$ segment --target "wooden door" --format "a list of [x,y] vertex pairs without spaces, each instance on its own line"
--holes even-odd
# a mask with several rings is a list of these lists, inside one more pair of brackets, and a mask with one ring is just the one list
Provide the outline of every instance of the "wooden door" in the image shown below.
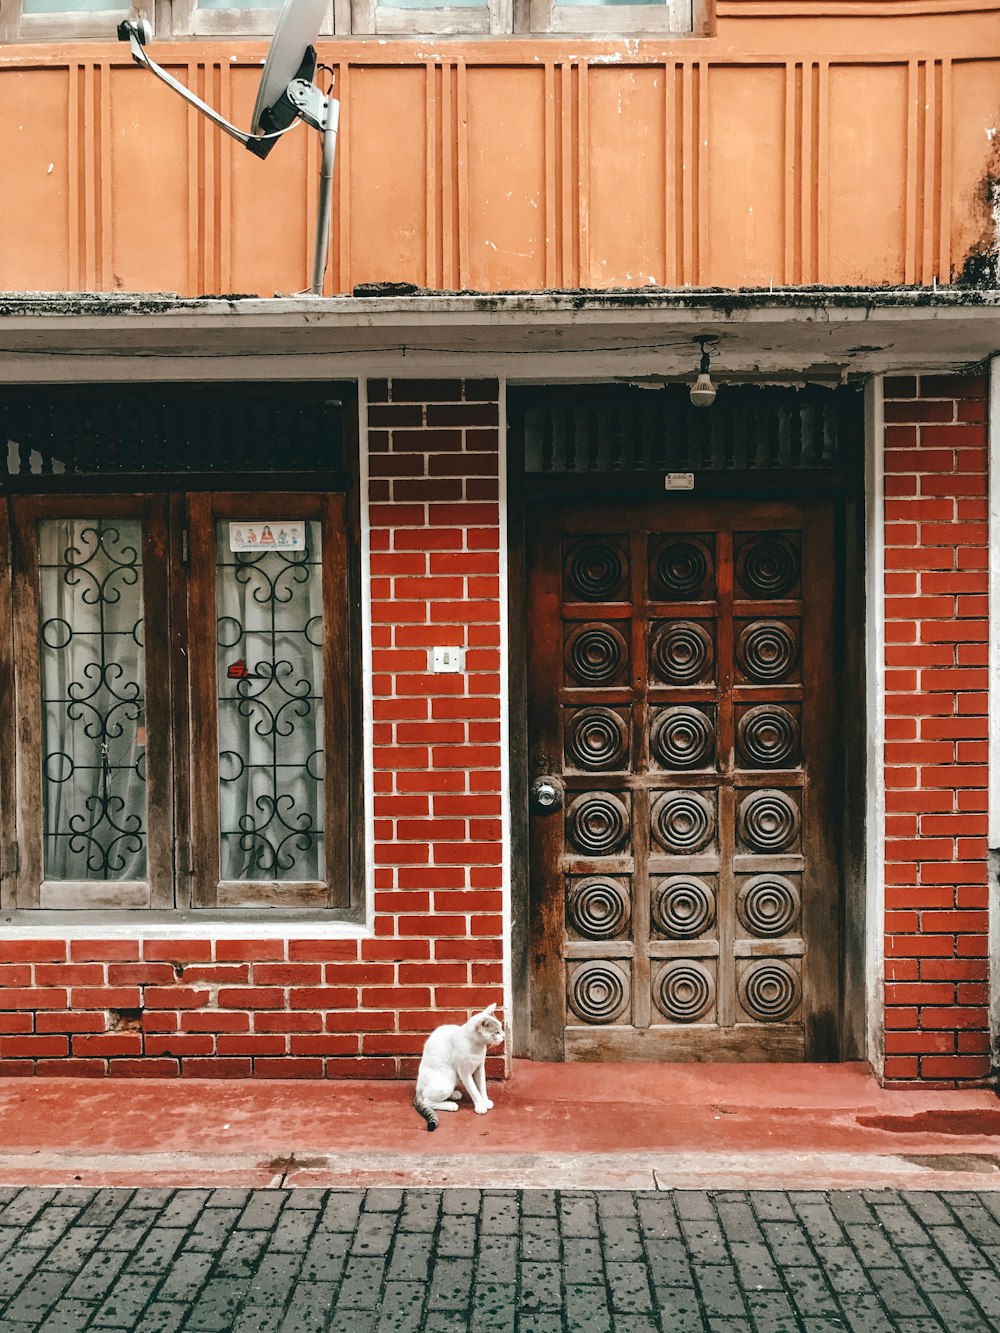
[[746,503],[685,498],[646,505],[552,504],[527,523],[532,1053],[538,1059],[765,1060],[830,1059],[837,1055],[840,891],[837,814],[831,780],[838,767],[837,601],[832,507],[826,501]]

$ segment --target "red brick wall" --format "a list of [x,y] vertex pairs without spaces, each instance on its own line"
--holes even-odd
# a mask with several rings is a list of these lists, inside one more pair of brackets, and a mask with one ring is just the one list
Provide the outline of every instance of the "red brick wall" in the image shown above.
[[988,572],[986,387],[984,379],[928,376],[885,381],[885,635],[886,641],[885,1080],[948,1084],[981,1080],[989,1074],[987,791],[988,729]]
[[[502,998],[498,416],[497,381],[397,382],[370,383],[370,493],[373,661],[375,866],[374,938],[359,940],[19,940],[0,937],[0,1074],[277,1077],[388,1077],[413,1074],[425,1035],[434,1026]],[[434,645],[458,645],[467,648],[465,675],[429,675],[427,650]]]

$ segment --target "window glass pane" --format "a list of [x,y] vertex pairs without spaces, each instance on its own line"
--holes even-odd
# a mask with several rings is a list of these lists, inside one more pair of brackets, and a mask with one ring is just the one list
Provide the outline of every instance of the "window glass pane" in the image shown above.
[[558,0],[560,7],[567,6],[583,7],[597,5],[604,7],[620,5],[642,5],[663,7],[664,0]]
[[138,519],[58,519],[39,522],[40,673],[42,697],[45,878],[56,880],[135,880],[145,878],[147,862],[145,769],[143,609],[141,524]]
[[217,525],[217,664],[220,766],[221,876],[223,880],[319,881],[323,879],[323,648],[321,533],[319,522],[280,523],[220,521]]
[[244,9],[248,10],[255,9],[261,9],[278,8],[277,0],[198,0],[198,8],[209,9]]
[[[37,14],[65,14],[110,11],[121,11],[129,9],[125,0],[22,0],[22,13],[26,15]],[[114,38],[113,30],[108,32],[109,40]]]
[[390,2],[379,7],[397,10],[416,9],[423,10],[456,8],[463,9],[486,9],[488,0],[388,0]]

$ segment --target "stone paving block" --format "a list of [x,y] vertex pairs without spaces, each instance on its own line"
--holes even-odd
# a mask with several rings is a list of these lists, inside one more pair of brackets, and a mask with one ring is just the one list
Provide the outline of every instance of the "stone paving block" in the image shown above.
[[994,1270],[958,1269],[957,1273],[967,1289],[983,1310],[987,1318],[993,1321],[1000,1327],[1000,1276]]
[[890,1315],[897,1318],[913,1318],[926,1317],[928,1313],[927,1305],[909,1274],[903,1270],[872,1270],[871,1280],[883,1304]]
[[[947,1333],[978,1333],[989,1325],[984,1320],[983,1311],[970,1297],[961,1292],[938,1291],[924,1293],[929,1306]],[[989,1321],[994,1328],[998,1327],[995,1321]]]
[[683,1238],[692,1256],[705,1263],[717,1264],[727,1262],[727,1248],[724,1236],[719,1223],[714,1217],[695,1218],[680,1216],[680,1226]]
[[[379,1189],[365,1192],[363,1199],[363,1210],[367,1212],[398,1212],[402,1204],[404,1192],[400,1189]],[[479,1194],[476,1190],[469,1192]]]
[[183,1249],[176,1257],[167,1275],[157,1293],[158,1299],[180,1302],[193,1302],[204,1284],[215,1262],[214,1256],[209,1253],[204,1253]]
[[645,1313],[653,1310],[653,1302],[646,1265],[642,1263],[607,1261],[605,1266],[611,1307],[615,1313]]
[[287,1200],[288,1192],[277,1190],[260,1190],[254,1192],[236,1222],[237,1230],[270,1230],[275,1224]]
[[[128,1252],[119,1250],[97,1250],[86,1262],[73,1280],[66,1293],[70,1297],[97,1302],[102,1301],[128,1259]],[[4,1278],[0,1273],[0,1289]]]
[[604,1260],[599,1240],[587,1238],[568,1238],[563,1240],[563,1255],[562,1268],[566,1283],[593,1284],[604,1284]]
[[60,1238],[76,1219],[81,1210],[79,1206],[61,1207],[54,1203],[44,1209],[22,1233],[20,1243],[24,1248],[48,1249]]
[[123,1275],[116,1281],[94,1317],[93,1327],[100,1328],[132,1329],[140,1326],[138,1321],[160,1280],[157,1275],[135,1273]]
[[635,1196],[631,1192],[610,1190],[597,1192],[598,1210],[602,1223],[606,1224],[609,1219],[616,1218],[623,1218],[634,1222],[636,1218],[636,1203]]
[[624,1313],[612,1313],[614,1333],[659,1333],[659,1323],[648,1315]]
[[734,1272],[730,1267],[715,1264],[707,1265],[695,1263],[694,1274],[702,1305],[708,1316],[723,1318],[746,1318],[746,1306]]
[[210,1192],[205,1203],[205,1207],[243,1210],[251,1198],[251,1190],[242,1188],[214,1188]]
[[622,1262],[637,1262],[642,1260],[644,1253],[641,1235],[637,1220],[622,1216],[613,1216],[601,1220],[602,1244],[606,1260],[612,1260]]
[[530,1312],[519,1315],[517,1326],[519,1333],[563,1333],[564,1324],[561,1315],[550,1312]]
[[717,1217],[711,1197],[704,1191],[683,1190],[676,1192],[673,1196],[673,1201],[679,1218],[687,1220],[706,1220],[717,1225]]
[[434,1237],[428,1233],[419,1232],[408,1234],[397,1234],[390,1261],[387,1275],[390,1280],[405,1280],[426,1281],[431,1268],[434,1249]]
[[326,1333],[373,1333],[376,1328],[377,1314],[373,1312],[364,1313],[360,1312],[341,1313],[336,1311],[331,1317],[327,1325]]
[[559,1199],[559,1231],[563,1237],[596,1237],[599,1233],[596,1200],[592,1197],[568,1196],[564,1194]]
[[763,1241],[763,1233],[756,1217],[748,1202],[741,1199],[728,1201],[716,1199],[717,1214],[723,1232],[728,1242],[755,1242],[759,1243]]
[[534,1261],[546,1261],[558,1263],[560,1256],[560,1230],[556,1218],[547,1217],[527,1216],[522,1219],[521,1236],[521,1253],[523,1259]]
[[758,1290],[780,1290],[782,1286],[780,1275],[765,1245],[751,1242],[740,1242],[730,1244],[729,1251],[741,1285],[745,1291]]
[[378,1306],[378,1333],[419,1333],[422,1317],[426,1289],[425,1284],[418,1282],[397,1282],[387,1281]]
[[337,1301],[338,1312],[349,1309],[370,1310],[376,1309],[386,1269],[385,1259],[380,1257],[352,1257],[348,1261],[341,1279]]
[[307,1248],[318,1221],[319,1215],[317,1211],[301,1209],[295,1210],[285,1209],[280,1216],[268,1242],[268,1252],[282,1252],[303,1253]]
[[58,1191],[50,1189],[20,1190],[6,1205],[0,1213],[0,1225],[25,1228],[53,1199]]
[[468,1314],[464,1312],[436,1310],[426,1312],[422,1333],[467,1333],[468,1323]]
[[[17,1243],[21,1233],[19,1228],[12,1226],[10,1227],[0,1227],[0,1258]],[[101,1232],[103,1236],[103,1229]]]
[[921,1291],[925,1292],[940,1291],[961,1291],[961,1284],[953,1272],[942,1262],[940,1252],[928,1246],[913,1246],[903,1248],[900,1252],[902,1259]]
[[43,1268],[34,1273],[20,1288],[15,1297],[5,1306],[1,1327],[10,1322],[39,1322],[53,1305],[64,1295],[72,1277],[65,1272]]
[[233,1231],[227,1240],[217,1263],[216,1270],[218,1275],[227,1277],[252,1278],[268,1239],[268,1233],[264,1231]]
[[336,1283],[300,1283],[296,1287],[286,1311],[284,1320],[280,1326],[281,1333],[325,1333],[337,1297],[338,1289]]
[[953,1225],[955,1220],[953,1213],[944,1198],[937,1194],[925,1191],[907,1191],[902,1197],[908,1207],[924,1225]]
[[441,1206],[444,1214],[465,1214],[478,1215],[481,1202],[481,1191],[472,1189],[463,1189],[449,1188],[442,1191],[441,1200]]
[[427,1311],[447,1309],[465,1309],[469,1305],[474,1273],[473,1259],[437,1258],[434,1262],[430,1277],[430,1284],[427,1301]]
[[372,1256],[388,1254],[396,1228],[397,1217],[394,1212],[381,1213],[365,1212],[359,1219],[350,1250],[352,1254]]
[[637,1210],[642,1234],[647,1238],[680,1239],[681,1235],[673,1200],[668,1194],[640,1194],[637,1199]]
[[477,1278],[487,1282],[511,1285],[516,1283],[518,1271],[518,1255],[519,1245],[518,1236],[502,1235],[490,1238],[482,1234],[480,1242],[475,1268]]
[[612,1327],[612,1319],[605,1290],[581,1284],[569,1284],[565,1286],[564,1300],[565,1322],[570,1330],[587,1330],[595,1333],[599,1330],[611,1333]]
[[517,1287],[512,1283],[484,1281],[477,1275],[472,1294],[471,1327],[474,1333],[514,1333],[517,1303]]
[[684,1286],[689,1287],[694,1285],[693,1272],[690,1257],[682,1241],[671,1239],[657,1239],[651,1238],[646,1240],[646,1251],[652,1284],[658,1287]]
[[765,1222],[761,1223],[766,1243],[777,1264],[783,1268],[792,1267],[807,1267],[815,1265],[816,1257],[805,1233],[799,1226],[781,1222]]
[[1000,1248],[1000,1224],[978,1198],[970,1199],[964,1197],[957,1199],[953,1196],[947,1197],[955,1218],[963,1229],[977,1244],[994,1250]]
[[530,1189],[523,1192],[520,1202],[520,1209],[522,1216],[546,1216],[555,1217],[557,1213],[556,1191],[543,1189]]
[[801,1203],[796,1201],[796,1212],[813,1245],[840,1245],[844,1243],[844,1232],[828,1203]]
[[432,1231],[436,1229],[440,1213],[440,1195],[434,1190],[407,1190],[399,1220],[400,1230],[406,1232]]
[[839,1190],[830,1192],[828,1199],[831,1210],[841,1224],[867,1224],[876,1222],[875,1215],[860,1191]]
[[188,1329],[194,1333],[228,1333],[233,1327],[239,1307],[246,1294],[247,1284],[242,1279],[213,1277],[205,1285],[193,1304],[184,1326],[186,1333]]
[[172,1262],[176,1253],[184,1242],[188,1232],[180,1227],[170,1228],[155,1226],[144,1236],[141,1244],[128,1260],[127,1271],[156,1272],[165,1272]]
[[129,1204],[136,1191],[129,1189],[109,1189],[95,1190],[91,1201],[79,1216],[77,1221],[81,1225],[109,1225]]
[[475,1252],[477,1240],[477,1217],[472,1214],[446,1214],[442,1216],[436,1242],[436,1251],[439,1255],[463,1258],[471,1257]]
[[655,1288],[654,1295],[659,1312],[660,1322],[665,1333],[690,1333],[703,1327],[702,1307],[698,1293],[693,1287]]
[[560,1265],[551,1263],[528,1261],[521,1264],[520,1273],[520,1309],[527,1312],[560,1310],[562,1304],[561,1279]]
[[352,1238],[351,1233],[331,1232],[318,1228],[313,1234],[305,1255],[301,1261],[300,1275],[303,1281],[339,1281],[346,1263]]
[[846,1293],[841,1296],[839,1302],[846,1327],[853,1333],[897,1333],[897,1325],[888,1316],[877,1295],[873,1291],[863,1293]]
[[190,1306],[154,1301],[143,1311],[140,1324],[136,1326],[137,1330],[141,1329],[141,1333],[177,1333],[182,1328],[189,1313]]
[[957,1224],[949,1226],[932,1226],[928,1228],[931,1239],[936,1248],[945,1256],[949,1264],[954,1267],[983,1268],[991,1267],[990,1262]]
[[93,1227],[73,1226],[67,1231],[45,1257],[46,1267],[74,1273],[78,1271],[86,1259],[95,1249],[105,1234],[105,1227]]
[[797,1320],[793,1306],[787,1294],[783,1291],[748,1292],[746,1298],[754,1333],[786,1333],[797,1328]]
[[519,1195],[513,1192],[505,1193],[487,1191],[483,1193],[481,1207],[481,1226],[484,1233],[492,1236],[498,1233],[515,1233],[519,1230],[521,1210]]
[[880,1223],[894,1243],[898,1245],[930,1245],[929,1235],[917,1218],[902,1202],[888,1202],[874,1203],[873,1208]]
[[776,1221],[796,1222],[797,1218],[789,1196],[786,1192],[766,1191],[754,1191],[751,1200],[753,1210],[761,1221]]
[[54,1305],[45,1318],[38,1326],[38,1333],[80,1333],[93,1316],[95,1307],[92,1303],[65,1297]]
[[157,1219],[157,1226],[169,1228],[179,1227],[186,1228],[193,1224],[204,1205],[211,1192],[206,1189],[185,1189],[177,1191],[167,1204]]
[[[320,1223],[324,1228],[336,1231],[353,1232],[359,1218],[364,1200],[364,1191],[334,1191],[324,1203],[321,1199],[316,1199],[312,1207],[315,1212],[321,1212]],[[295,1203],[297,1207],[302,1207],[301,1202],[296,1198]],[[293,1191],[293,1197],[298,1195],[299,1191]],[[310,1195],[317,1193],[309,1190]]]
[[877,1267],[897,1268],[901,1266],[903,1261],[898,1250],[894,1248],[880,1226],[875,1224],[845,1222],[844,1229],[850,1243],[866,1268]]
[[[797,1310],[803,1318],[834,1318],[838,1316],[837,1302],[821,1269],[817,1266],[813,1267],[789,1268],[784,1271],[785,1282]],[[889,1277],[898,1276],[894,1271]]]
[[254,1278],[247,1288],[234,1328],[234,1333],[276,1333],[284,1317],[284,1311],[299,1280],[300,1260],[298,1256],[283,1254],[265,1256]]
[[193,1251],[216,1252],[223,1247],[240,1214],[240,1207],[218,1207],[210,1209],[206,1208],[200,1213],[186,1239],[185,1248]]
[[109,1228],[100,1245],[101,1250],[110,1250],[133,1251],[139,1246],[156,1221],[157,1214],[155,1210],[135,1208],[131,1204],[115,1219],[113,1227]]
[[848,1246],[825,1245],[816,1247],[818,1258],[835,1292],[839,1294],[845,1292],[867,1292],[872,1290],[872,1285],[863,1267],[854,1251]]
[[331,1191],[318,1187],[295,1187],[282,1190],[285,1196],[285,1207],[293,1209],[298,1208],[319,1211],[324,1208],[328,1198],[333,1194],[352,1193],[361,1197],[362,1191]]

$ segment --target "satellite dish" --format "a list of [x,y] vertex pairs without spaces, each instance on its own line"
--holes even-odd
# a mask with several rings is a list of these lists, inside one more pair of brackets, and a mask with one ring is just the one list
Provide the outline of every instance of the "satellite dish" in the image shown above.
[[152,36],[149,24],[143,20],[127,20],[118,25],[118,39],[129,42],[133,59],[159,78],[226,133],[263,160],[280,137],[300,119],[323,135],[323,144],[315,246],[310,294],[321,295],[329,247],[331,195],[340,103],[323,93],[313,82],[317,64],[315,45],[329,0],[285,0],[263,68],[249,134],[238,129],[151,59],[144,48]]

